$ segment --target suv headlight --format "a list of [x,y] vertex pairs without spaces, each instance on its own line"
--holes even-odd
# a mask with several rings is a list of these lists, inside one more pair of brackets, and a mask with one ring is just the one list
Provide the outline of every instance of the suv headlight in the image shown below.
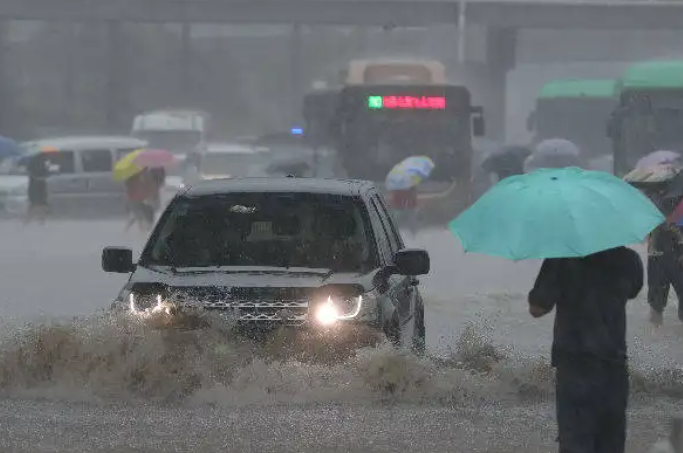
[[174,310],[174,306],[164,298],[163,291],[153,291],[141,290],[137,288],[124,288],[116,299],[114,305],[119,306],[127,313],[137,317],[145,317],[150,315],[163,313],[168,314],[173,314]]
[[324,300],[315,302],[311,304],[310,313],[314,322],[320,325],[328,326],[334,324],[339,321],[347,321],[351,320],[366,321],[375,320],[377,313],[377,296],[373,291],[355,296],[329,296]]

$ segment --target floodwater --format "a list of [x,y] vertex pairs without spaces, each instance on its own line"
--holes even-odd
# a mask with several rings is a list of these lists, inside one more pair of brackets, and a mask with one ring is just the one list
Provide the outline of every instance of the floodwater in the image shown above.
[[[130,245],[138,252],[145,237],[116,222],[58,223],[25,227],[8,220],[0,224],[0,452],[364,452],[547,452],[556,449],[551,373],[547,365],[553,317],[533,321],[526,313],[526,297],[540,262],[512,262],[464,253],[447,231],[426,231],[408,242],[430,250],[433,274],[421,278],[426,300],[429,357],[420,359],[382,345],[342,353],[334,363],[327,362],[323,346],[304,355],[296,353],[297,343],[277,340],[261,348],[228,338],[218,329],[186,333],[160,330],[127,319],[113,319],[102,314],[126,278],[100,271],[100,251],[104,245]],[[670,418],[683,398],[683,329],[670,306],[662,328],[654,330],[647,325],[647,306],[642,296],[629,306],[629,328],[633,373],[628,452],[641,452],[667,433]]]

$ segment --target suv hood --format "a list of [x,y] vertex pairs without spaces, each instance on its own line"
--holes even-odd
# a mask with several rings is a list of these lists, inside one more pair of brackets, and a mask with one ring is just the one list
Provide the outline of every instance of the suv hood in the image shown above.
[[313,289],[328,285],[356,285],[367,291],[372,289],[372,279],[376,272],[366,275],[355,273],[335,273],[331,271],[314,269],[298,268],[281,269],[277,268],[258,267],[250,268],[181,268],[174,272],[167,268],[159,269],[138,267],[131,278],[130,283],[164,284],[170,288],[211,287],[274,288],[308,288]]

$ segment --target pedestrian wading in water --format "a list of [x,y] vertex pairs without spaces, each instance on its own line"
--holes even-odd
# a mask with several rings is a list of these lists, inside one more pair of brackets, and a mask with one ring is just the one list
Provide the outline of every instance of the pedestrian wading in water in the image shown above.
[[[680,226],[676,225],[674,220],[679,217],[674,211],[679,210],[683,203],[680,199],[665,199],[651,195],[656,201],[663,213],[668,216],[667,221],[655,229],[648,237],[648,260],[647,264],[648,282],[648,302],[650,306],[650,322],[658,327],[663,324],[663,312],[666,308],[671,286],[674,290],[678,301],[678,319],[683,322],[683,233]],[[674,206],[678,202],[678,207]]]
[[636,297],[643,287],[643,265],[638,253],[626,247],[619,247],[580,258],[545,259],[533,288],[529,294],[529,312],[534,317],[541,317],[556,309],[551,362],[556,371],[556,405],[560,453],[624,453],[626,437],[626,413],[629,389],[626,336],[626,302]]
[[29,204],[24,223],[27,224],[35,220],[41,223],[45,223],[48,212],[48,194],[47,181],[49,174],[48,164],[43,154],[37,154],[31,157],[27,165],[27,170],[29,182],[28,185],[28,194]]

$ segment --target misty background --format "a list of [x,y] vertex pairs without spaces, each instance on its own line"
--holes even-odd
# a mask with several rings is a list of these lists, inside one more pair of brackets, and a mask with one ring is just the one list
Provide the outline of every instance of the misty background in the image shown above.
[[[436,58],[445,64],[453,81],[463,81],[473,93],[475,104],[487,89],[464,77],[457,59],[457,31],[455,25],[423,29],[366,29],[351,27],[303,26],[298,37],[286,25],[192,25],[186,46],[180,24],[123,24],[122,38],[112,54],[107,25],[101,23],[81,24],[32,21],[12,21],[3,30],[6,37],[0,65],[4,88],[2,112],[3,134],[23,139],[55,134],[128,133],[134,115],[150,109],[176,107],[200,108],[212,114],[215,122],[213,129],[220,137],[256,134],[300,125],[300,108],[302,96],[315,80],[333,81],[351,58],[399,56]],[[682,40],[679,33],[668,31],[586,31],[520,30],[517,37],[516,67],[507,73],[506,139],[513,142],[527,142],[526,118],[542,85],[552,79],[570,77],[617,77],[630,61],[673,55]],[[468,26],[465,46],[467,64],[484,62],[484,30]],[[116,119],[108,118],[106,103],[111,97],[117,105]],[[300,53],[293,52],[295,39],[299,42]],[[116,90],[106,89],[116,83]]]

